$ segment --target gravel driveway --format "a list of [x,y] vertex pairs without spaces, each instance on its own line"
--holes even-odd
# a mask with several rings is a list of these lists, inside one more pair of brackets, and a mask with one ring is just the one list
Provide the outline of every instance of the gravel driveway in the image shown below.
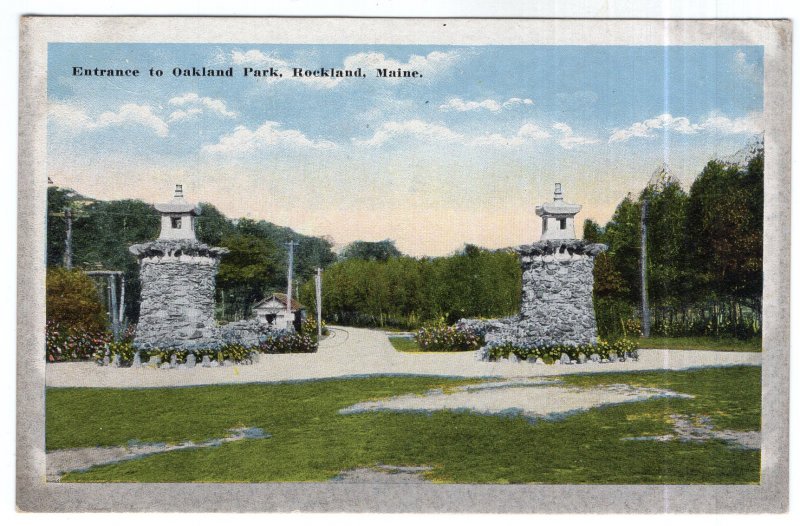
[[761,353],[671,350],[639,350],[639,361],[603,364],[537,365],[527,363],[487,362],[477,361],[473,352],[449,353],[408,353],[395,351],[384,331],[344,327],[332,327],[330,336],[321,342],[319,351],[313,354],[261,355],[259,363],[251,365],[208,368],[197,367],[190,369],[121,368],[105,367],[85,362],[46,364],[46,385],[53,387],[158,387],[299,380],[383,374],[403,374],[469,377],[491,377],[512,378],[550,376],[577,373],[589,373],[656,370],[663,369],[675,370],[699,367],[761,364]]

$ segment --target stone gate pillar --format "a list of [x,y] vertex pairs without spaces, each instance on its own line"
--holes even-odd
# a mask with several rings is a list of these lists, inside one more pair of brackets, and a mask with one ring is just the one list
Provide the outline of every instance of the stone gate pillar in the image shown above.
[[597,331],[593,298],[593,273],[595,256],[605,250],[607,246],[600,244],[587,244],[584,240],[547,240],[516,248],[522,267],[522,297],[515,338],[519,344],[541,344],[548,345],[561,344],[576,345],[597,343]]
[[189,350],[215,348],[220,345],[219,334],[214,318],[215,294],[215,279],[221,256],[229,251],[225,248],[211,247],[196,240],[193,221],[200,212],[200,208],[183,200],[182,185],[177,185],[174,199],[168,203],[155,205],[162,216],[160,237],[156,241],[130,246],[129,251],[138,257],[140,268],[141,296],[140,313],[133,344],[138,348],[176,348]]

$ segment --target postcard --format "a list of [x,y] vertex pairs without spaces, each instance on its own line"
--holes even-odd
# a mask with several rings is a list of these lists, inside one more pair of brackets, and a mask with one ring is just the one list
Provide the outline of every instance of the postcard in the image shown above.
[[18,309],[18,508],[25,511],[606,512],[783,512],[788,506],[788,423],[791,23],[778,20],[636,20],[24,17],[21,21]]

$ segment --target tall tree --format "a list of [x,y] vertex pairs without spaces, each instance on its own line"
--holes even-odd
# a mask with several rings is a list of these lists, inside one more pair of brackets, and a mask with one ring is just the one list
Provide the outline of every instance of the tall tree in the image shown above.
[[583,231],[583,239],[588,243],[602,243],[603,234],[604,234],[603,230],[600,225],[591,219],[586,218],[584,222]]
[[684,244],[685,239],[686,215],[688,197],[682,189],[677,180],[671,180],[659,187],[649,186],[643,191],[641,199],[647,199],[649,204],[647,241],[648,259],[648,291],[651,304],[655,306],[677,306],[685,300],[691,274],[686,270],[686,252]]
[[385,261],[392,257],[399,257],[403,254],[397,249],[393,240],[387,239],[385,240],[376,242],[360,241],[355,241],[346,246],[340,255],[341,259],[359,259],[369,261]]
[[603,240],[608,246],[608,253],[613,267],[618,272],[629,286],[626,299],[634,303],[638,303],[640,294],[639,275],[640,271],[639,262],[641,248],[640,237],[640,222],[641,210],[638,202],[628,195],[620,202],[605,229]]
[[249,315],[252,303],[261,298],[269,287],[278,281],[279,276],[277,270],[279,266],[277,259],[279,252],[271,241],[251,235],[235,234],[221,240],[220,245],[229,249],[229,253],[223,256],[217,276],[217,301],[223,305],[223,316],[232,313],[241,317]]

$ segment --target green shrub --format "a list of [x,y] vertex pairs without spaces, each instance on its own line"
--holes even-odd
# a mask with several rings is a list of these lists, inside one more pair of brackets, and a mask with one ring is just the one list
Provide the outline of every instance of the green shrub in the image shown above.
[[62,268],[52,268],[47,270],[46,279],[46,320],[54,325],[72,332],[93,334],[104,333],[107,329],[107,315],[98,295],[98,291],[93,281],[84,272],[77,270],[69,270]]
[[220,360],[219,355],[221,354],[223,360],[229,360],[236,363],[240,363],[249,358],[252,352],[257,352],[259,349],[251,349],[237,343],[228,343],[221,347],[218,352],[218,361]]
[[[316,318],[311,317],[307,317],[302,323],[300,327],[300,334],[309,336],[316,342],[318,338],[317,322]],[[324,321],[322,323],[322,335],[329,335],[329,330]]]
[[[108,352],[109,360],[112,361],[115,355],[120,356],[120,363],[123,365],[130,365],[133,361],[136,350],[130,341],[122,341],[120,342],[111,342],[108,346]],[[102,352],[98,353],[93,357],[101,363],[105,355],[105,350],[102,350]]]
[[637,343],[624,338],[611,342],[600,340],[595,344],[571,345],[542,345],[520,346],[505,342],[500,343],[490,342],[487,346],[487,356],[489,360],[493,361],[503,358],[507,358],[512,354],[521,360],[541,358],[546,363],[553,363],[561,358],[561,354],[566,354],[572,360],[576,360],[582,352],[587,358],[594,354],[598,354],[601,359],[608,359],[613,352],[620,357],[625,357],[626,353],[636,359],[638,358]]

